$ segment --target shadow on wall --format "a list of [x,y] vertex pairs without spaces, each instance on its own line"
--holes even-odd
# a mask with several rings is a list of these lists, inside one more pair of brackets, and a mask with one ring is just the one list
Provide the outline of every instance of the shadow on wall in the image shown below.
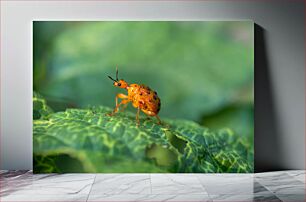
[[269,63],[267,55],[266,44],[266,32],[264,28],[256,24],[255,25],[255,129],[254,146],[255,154],[254,158],[255,168],[255,172],[262,172],[269,171],[282,170],[280,161],[281,157],[280,144],[280,136],[277,118],[275,102],[273,95],[273,88],[271,79],[271,75]]

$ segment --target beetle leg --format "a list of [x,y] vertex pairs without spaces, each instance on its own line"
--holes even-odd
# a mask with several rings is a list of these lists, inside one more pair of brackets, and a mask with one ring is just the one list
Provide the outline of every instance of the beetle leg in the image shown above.
[[[107,114],[107,115],[111,116],[115,114],[118,110],[118,109],[120,106],[120,105],[124,104],[125,105],[129,103],[131,101],[127,99],[122,100],[119,104],[116,104],[116,106],[112,112]],[[121,95],[119,94],[116,96],[116,103],[117,101],[117,96],[120,98],[122,97],[119,97]],[[122,95],[126,96],[124,94],[120,94]]]
[[119,107],[121,107],[119,106],[123,104],[126,105],[131,101],[128,100],[123,100],[118,104],[117,105],[113,111],[113,112],[106,114],[110,116],[111,116],[115,114],[118,110]]
[[162,125],[161,119],[160,119],[158,115],[155,115],[155,116],[158,120],[158,124],[161,125]]
[[139,118],[140,108],[139,106],[137,112],[136,117],[136,121],[138,123],[136,123],[138,127],[140,123]]
[[118,104],[118,98],[123,99],[128,99],[128,96],[124,94],[120,93],[118,94],[117,94],[115,99],[116,105],[115,110],[114,108],[114,112],[117,112],[118,110],[119,105]]
[[158,123],[156,124],[158,124],[169,129],[170,129],[170,125],[169,125],[164,122],[162,122],[158,115],[156,115],[154,116],[158,119]]
[[127,105],[127,103],[125,104],[123,104],[122,108],[119,110],[122,112],[126,109]]

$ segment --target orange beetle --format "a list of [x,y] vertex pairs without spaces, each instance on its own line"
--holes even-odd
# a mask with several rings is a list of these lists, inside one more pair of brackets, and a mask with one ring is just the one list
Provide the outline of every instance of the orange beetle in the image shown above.
[[[118,68],[116,68],[116,79],[114,79],[110,76],[107,76],[113,81],[114,81],[113,85],[120,88],[126,89],[128,93],[128,95],[122,94],[120,93],[116,95],[116,106],[111,114],[107,114],[111,116],[115,114],[118,110],[121,105],[123,105],[122,111],[125,108],[129,102],[132,102],[133,107],[137,108],[138,110],[136,116],[137,125],[139,125],[139,114],[141,109],[146,115],[151,116],[155,116],[158,120],[158,124],[161,124],[161,120],[158,116],[159,110],[160,112],[161,104],[160,99],[155,91],[152,90],[148,87],[142,84],[141,85],[137,84],[130,84],[130,85],[125,81],[122,79],[118,80]],[[122,99],[122,100],[118,105],[118,98]]]

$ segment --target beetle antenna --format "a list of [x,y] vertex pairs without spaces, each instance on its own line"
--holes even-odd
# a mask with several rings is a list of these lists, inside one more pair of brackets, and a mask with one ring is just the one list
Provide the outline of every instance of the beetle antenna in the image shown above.
[[118,66],[116,64],[116,79],[118,82]]
[[117,81],[115,80],[110,76],[108,76],[109,78],[115,82]]

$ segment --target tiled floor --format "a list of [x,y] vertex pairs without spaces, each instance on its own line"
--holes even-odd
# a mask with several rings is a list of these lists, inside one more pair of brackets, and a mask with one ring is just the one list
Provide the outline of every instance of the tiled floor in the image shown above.
[[33,175],[30,171],[1,171],[0,194],[0,201],[59,201],[63,202],[78,201],[95,201],[97,202],[108,201],[193,201],[269,201],[300,202],[305,201],[305,171],[285,171],[251,174],[64,174],[60,175],[56,174],[37,174]]

